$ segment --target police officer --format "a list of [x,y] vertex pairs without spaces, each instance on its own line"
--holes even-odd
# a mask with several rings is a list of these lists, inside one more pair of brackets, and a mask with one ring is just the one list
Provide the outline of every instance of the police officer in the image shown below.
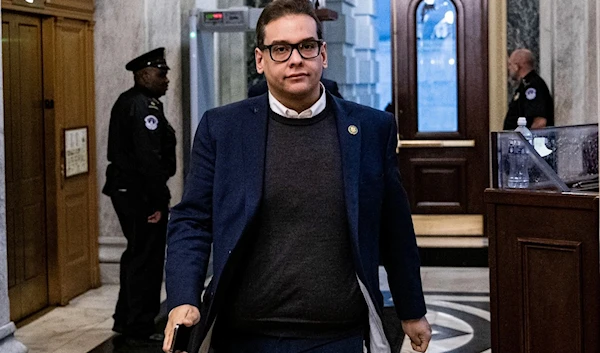
[[508,69],[511,79],[520,82],[509,105],[509,108],[504,123],[503,130],[516,130],[518,117],[526,117],[527,121],[527,127],[535,129],[554,125],[554,112],[553,99],[545,82],[537,73],[534,69],[534,59],[531,51],[524,49],[517,49],[509,56]]
[[121,94],[112,108],[108,142],[108,159],[110,163],[106,172],[106,183],[102,192],[110,197],[127,241],[127,247],[121,258],[120,267],[120,291],[114,315],[114,331],[136,340],[161,340],[160,335],[155,334],[154,320],[159,312],[166,237],[166,228],[170,195],[166,182],[176,172],[176,160],[175,151],[176,139],[174,130],[164,116],[162,103],[158,98],[166,93],[169,81],[167,75],[169,68],[166,63],[164,48],[157,48],[130,61],[125,68],[133,73],[135,85]]

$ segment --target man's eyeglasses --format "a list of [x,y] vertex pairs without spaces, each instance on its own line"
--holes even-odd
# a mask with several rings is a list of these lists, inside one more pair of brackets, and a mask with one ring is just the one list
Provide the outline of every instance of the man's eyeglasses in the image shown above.
[[271,59],[276,62],[284,62],[288,60],[291,56],[295,48],[303,59],[311,59],[317,57],[320,53],[323,42],[322,40],[307,40],[296,44],[289,44],[285,43],[268,45],[263,45],[262,47],[258,47],[262,50],[268,49],[270,54]]

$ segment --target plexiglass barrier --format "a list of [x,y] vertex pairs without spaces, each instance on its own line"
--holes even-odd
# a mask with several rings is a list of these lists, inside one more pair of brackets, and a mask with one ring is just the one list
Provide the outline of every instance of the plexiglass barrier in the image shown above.
[[492,180],[494,188],[508,188],[508,176],[510,171],[509,156],[509,148],[512,140],[518,139],[526,144],[528,160],[529,182],[528,189],[549,190],[578,192],[598,191],[598,124],[553,127],[531,130],[533,137],[533,145],[528,144],[520,133],[511,131],[492,132]]

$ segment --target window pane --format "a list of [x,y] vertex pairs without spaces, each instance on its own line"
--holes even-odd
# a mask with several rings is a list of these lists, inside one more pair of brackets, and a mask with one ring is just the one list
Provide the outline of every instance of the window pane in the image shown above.
[[456,8],[451,1],[425,0],[420,3],[416,11],[417,55],[417,95],[418,99],[417,106],[418,132],[457,132],[458,126],[457,64],[456,57],[457,50],[456,37]]

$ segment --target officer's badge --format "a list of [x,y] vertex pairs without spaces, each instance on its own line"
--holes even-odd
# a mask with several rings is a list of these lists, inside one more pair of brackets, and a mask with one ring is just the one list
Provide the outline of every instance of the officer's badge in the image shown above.
[[149,115],[144,118],[146,128],[149,130],[153,131],[157,129],[158,125],[158,119],[153,115]]
[[150,103],[148,107],[149,109],[153,109],[160,110],[159,105],[158,107],[158,103],[156,99],[152,98],[150,101]]
[[536,98],[536,95],[537,93],[535,88],[530,88],[526,90],[525,95],[528,100],[532,100]]
[[517,101],[519,99],[520,93],[518,92],[516,92],[513,98],[513,101]]

